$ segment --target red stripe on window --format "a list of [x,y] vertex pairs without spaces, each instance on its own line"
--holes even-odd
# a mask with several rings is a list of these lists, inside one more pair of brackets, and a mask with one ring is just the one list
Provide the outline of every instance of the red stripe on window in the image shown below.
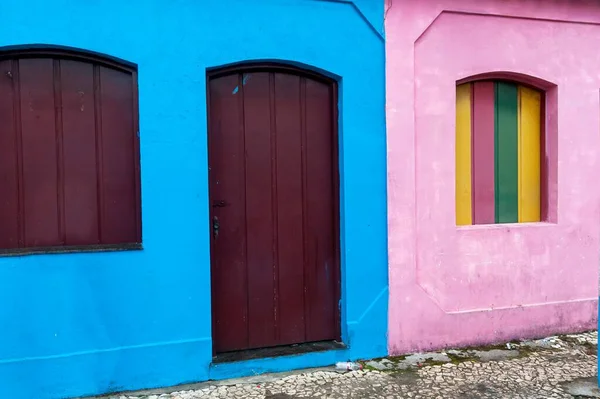
[[475,82],[473,92],[473,114],[472,175],[473,217],[473,224],[495,224],[494,172],[494,82]]

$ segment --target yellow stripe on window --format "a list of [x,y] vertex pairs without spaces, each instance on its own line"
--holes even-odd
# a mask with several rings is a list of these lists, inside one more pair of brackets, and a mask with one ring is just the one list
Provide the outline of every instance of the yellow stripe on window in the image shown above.
[[456,197],[456,225],[472,225],[471,182],[471,84],[464,84],[457,87],[456,92],[456,185],[455,189]]
[[538,222],[541,218],[540,213],[541,197],[540,199],[541,177],[540,169],[541,165],[541,94],[535,90],[520,86],[519,91],[518,141],[518,222]]

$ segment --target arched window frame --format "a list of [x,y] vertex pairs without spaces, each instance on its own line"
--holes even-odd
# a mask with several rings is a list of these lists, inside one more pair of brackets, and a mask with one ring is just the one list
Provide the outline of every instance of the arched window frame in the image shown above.
[[[133,63],[113,57],[90,51],[61,46],[35,45],[0,47],[0,63],[10,63],[11,67],[9,71],[2,71],[0,78],[7,78],[17,82],[17,86],[13,85],[13,95],[21,99],[21,79],[19,68],[19,61],[34,59],[51,59],[53,64],[52,70],[53,76],[55,119],[57,163],[57,185],[63,184],[63,189],[57,188],[58,218],[58,228],[61,238],[52,244],[32,245],[26,238],[24,225],[23,198],[23,166],[22,129],[21,122],[18,122],[19,135],[16,151],[21,151],[18,155],[17,179],[19,179],[18,218],[19,230],[17,238],[12,240],[12,245],[0,242],[0,255],[7,255],[37,253],[104,251],[111,250],[141,249],[141,201],[140,162],[137,66]],[[94,109],[95,136],[101,123],[102,113],[98,118],[98,101],[101,84],[98,71],[103,68],[131,75],[131,90],[128,95],[131,106],[131,127],[123,128],[131,133],[131,159],[133,176],[131,176],[132,194],[134,204],[132,210],[133,216],[131,232],[128,236],[111,239],[102,237],[102,214],[104,206],[100,198],[97,203],[98,221],[98,239],[70,244],[67,236],[64,218],[65,196],[64,181],[60,184],[60,178],[64,179],[64,159],[60,159],[63,155],[63,142],[62,121],[64,110],[61,97],[62,92],[57,92],[57,81],[66,80],[60,73],[60,61],[75,61],[90,65],[94,72],[92,105]],[[14,102],[14,118],[22,118],[21,106]],[[106,182],[98,180],[98,191]]]
[[[488,81],[499,82],[505,82],[526,88],[540,93],[541,99],[540,131],[540,213],[539,222],[556,223],[557,219],[557,88],[555,84],[533,76],[512,72],[504,72],[500,71],[480,74],[457,80],[456,85],[457,89],[464,84],[470,84]],[[464,162],[461,168],[457,153],[456,171],[457,175],[456,198],[456,214],[458,226],[476,224],[494,224],[499,223],[496,215],[494,222],[477,223],[472,217],[470,221],[465,219],[465,208],[461,202],[461,188],[458,179],[460,173],[464,173]],[[461,122],[459,115],[460,111],[457,96],[457,151],[461,151],[460,145],[465,146],[464,139],[462,145],[458,135]],[[472,150],[472,141],[468,149]],[[517,220],[509,223],[519,223]],[[474,115],[469,115],[470,119]]]

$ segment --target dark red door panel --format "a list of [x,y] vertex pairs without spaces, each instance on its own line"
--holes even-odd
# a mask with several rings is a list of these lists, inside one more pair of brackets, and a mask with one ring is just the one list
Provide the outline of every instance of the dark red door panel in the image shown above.
[[242,84],[242,76],[231,75],[209,82],[211,116],[210,141],[210,164],[211,222],[212,282],[213,334],[221,338],[214,341],[214,349],[220,352],[225,350],[245,348],[248,344],[248,288],[246,261],[246,191],[244,165],[244,118],[242,97],[232,95],[232,90]]
[[221,352],[315,341],[339,339],[339,321],[338,190],[335,83],[291,69],[257,67],[226,72],[209,78],[209,154],[212,254],[213,339],[215,352]]
[[246,77],[248,83],[243,86],[241,94],[244,98],[245,168],[247,241],[246,261],[248,270],[248,315],[249,347],[262,347],[271,345],[275,340],[274,297],[275,293],[274,286],[275,255],[273,222],[277,204],[273,202],[272,187],[272,162],[271,135],[270,73],[256,73]]
[[308,277],[307,292],[310,325],[307,329],[307,339],[311,341],[325,340],[335,334],[335,326],[337,303],[332,283],[336,279],[334,270],[336,263],[333,248],[335,247],[334,238],[334,190],[331,180],[331,173],[324,173],[335,168],[332,162],[333,144],[331,138],[322,133],[332,130],[331,105],[330,99],[332,94],[330,88],[315,81],[305,80],[306,134],[305,148],[306,154],[304,208],[309,216],[306,227],[307,246],[304,266]]
[[279,277],[278,305],[279,309],[279,339],[283,342],[303,342],[306,338],[306,331],[304,299],[305,282],[304,267],[304,208],[301,199],[303,195],[303,159],[302,154],[303,132],[303,117],[300,84],[302,78],[289,74],[275,74],[275,80],[277,89],[275,93],[275,123],[277,135],[277,154],[286,154],[276,158],[276,191],[278,210],[277,226]]

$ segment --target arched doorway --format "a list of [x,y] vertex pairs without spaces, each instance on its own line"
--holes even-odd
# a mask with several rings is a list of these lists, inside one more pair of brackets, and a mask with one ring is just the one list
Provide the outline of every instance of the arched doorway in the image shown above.
[[218,70],[208,76],[209,108],[209,156],[213,347],[215,353],[309,342],[336,340],[340,339],[339,292],[339,216],[336,83],[322,76],[287,66],[273,65],[252,65]]

